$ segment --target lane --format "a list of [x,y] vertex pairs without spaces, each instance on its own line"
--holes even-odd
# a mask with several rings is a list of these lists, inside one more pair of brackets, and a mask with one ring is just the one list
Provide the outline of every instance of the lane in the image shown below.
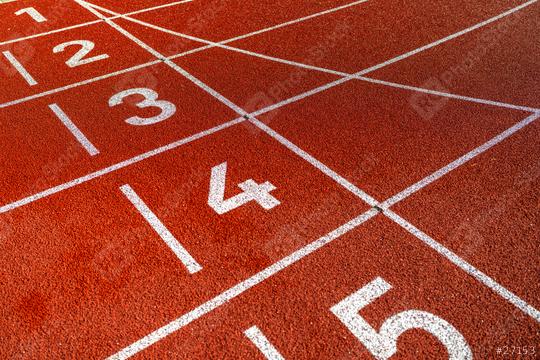
[[30,86],[13,65],[9,62],[5,56],[0,56],[0,102],[6,102],[21,98],[98,76],[110,73],[155,59],[137,46],[124,41],[123,37],[103,23],[87,26],[84,30],[74,29],[61,33],[33,39],[18,43],[0,46],[0,53],[8,51],[35,80],[37,84]]
[[[0,27],[0,42],[22,37],[41,33],[75,25],[81,23],[94,21],[95,19],[72,1],[66,0],[57,1],[45,0],[37,2],[30,0],[19,0],[19,1],[2,4],[0,8],[0,18],[2,18],[3,24],[9,24],[9,26],[4,26]],[[33,17],[26,12],[17,15],[18,12],[30,8],[34,8],[34,15]],[[39,14],[35,16],[35,11]]]
[[540,126],[536,122],[488,152],[476,158],[466,165],[427,187],[395,206],[395,210],[463,258],[534,306],[539,308],[538,295],[539,291],[538,276],[540,269],[538,242],[538,230],[540,226],[540,214],[538,189],[540,188],[540,160],[536,155],[540,149],[539,136]]
[[540,46],[537,39],[540,35],[540,5],[536,3],[529,7],[476,31],[383,69],[370,73],[372,77],[424,87],[442,89],[449,92],[536,107],[540,106],[538,78],[540,67],[538,60],[540,56]]
[[[258,1],[215,0],[208,2],[194,1],[190,3],[184,4],[173,11],[169,9],[157,10],[150,13],[136,15],[135,18],[178,31],[215,41],[220,41],[265,28],[291,21],[295,21],[299,18],[310,16],[314,14],[350,4],[354,7],[365,6],[363,1],[340,0],[336,1],[325,0],[317,1],[302,1],[280,0],[276,1],[266,0]],[[102,2],[94,2],[98,5],[102,5],[107,8]]]
[[[3,169],[0,178],[5,185],[0,191],[0,199],[3,205],[110,166],[217,126],[235,118],[235,114],[187,80],[162,64],[155,66],[126,74],[84,87],[74,89],[0,110],[0,122],[3,127],[0,160]],[[56,104],[100,154],[91,156],[50,108],[50,104]]]
[[[360,188],[380,201],[389,197],[420,180],[525,118],[527,114],[520,111],[503,110],[482,105],[353,81],[339,85],[331,89],[259,116],[260,120]],[[426,117],[423,105],[426,99],[444,108],[432,118]]]
[[[501,13],[521,3],[520,1],[492,1],[482,3],[435,1],[392,0],[384,3],[373,1],[332,14],[254,37],[233,42],[229,45],[276,57],[301,62],[306,62],[311,65],[352,73],[372,66],[455,33]],[[396,9],[399,9],[399,16],[396,20]]]
[[[218,140],[209,138],[89,183],[0,216],[4,228],[11,229],[9,236],[2,236],[2,251],[0,262],[6,270],[0,296],[0,303],[6,314],[0,321],[0,335],[4,340],[0,355],[4,358],[15,356],[26,343],[37,337],[33,344],[33,354],[48,354],[48,358],[102,358],[206,301],[367,210],[367,206],[269,138],[254,138],[248,129],[237,127],[224,131]],[[201,266],[201,270],[192,275],[165,242],[124,195],[119,187],[129,185],[152,211],[155,216]],[[208,202],[212,168],[226,162],[228,166],[225,176],[223,205],[227,210],[220,215]],[[270,208],[263,208],[263,199],[270,195],[279,202]],[[250,195],[245,202],[237,197],[244,192]]]
[[[400,320],[394,319],[395,328],[386,331],[387,339],[397,338],[394,359],[446,359],[450,350],[458,358],[466,358],[467,347],[475,358],[497,358],[497,348],[518,339],[524,344],[535,344],[539,341],[538,324],[483,287],[478,287],[475,281],[423,246],[412,236],[384,217],[376,217],[307,258],[284,270],[267,282],[229,302],[214,312],[182,328],[176,333],[144,351],[134,358],[193,359],[218,358],[228,359],[247,358],[263,359],[262,353],[244,333],[255,325],[269,342],[285,359],[304,358],[347,359],[370,358],[384,347],[374,339],[371,343],[369,332],[358,329],[359,340],[330,309],[350,295],[379,279],[391,286],[377,295],[373,291],[363,307],[357,302],[351,300],[351,314],[362,319],[378,333],[383,323],[399,313],[416,310],[427,324],[446,323],[444,330],[421,330],[398,325]],[[462,343],[456,333],[462,336]]]

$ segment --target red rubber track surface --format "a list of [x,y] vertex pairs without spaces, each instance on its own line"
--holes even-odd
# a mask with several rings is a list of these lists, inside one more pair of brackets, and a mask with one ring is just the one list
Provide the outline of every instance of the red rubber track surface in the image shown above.
[[[469,350],[474,359],[536,358],[540,352],[540,126],[539,3],[518,1],[374,0],[364,1],[132,1],[94,0],[95,8],[79,1],[24,0],[0,4],[0,213],[0,359],[126,359],[370,359],[383,345],[359,338],[330,309],[379,278],[391,288],[351,313],[378,332],[391,318],[418,310],[427,327],[444,320],[443,330],[423,330],[410,317],[397,337],[394,359],[448,359],[451,352]],[[217,168],[226,163],[223,203],[238,201],[220,213],[212,202]],[[170,236],[200,265],[200,271],[191,271],[170,246]],[[81,44],[54,51],[59,44],[83,40],[93,46],[70,66]],[[255,326],[268,344],[263,348],[246,335]],[[465,345],[453,343],[437,331],[460,335]],[[30,8],[46,20],[15,12]],[[139,206],[125,191],[127,184],[139,198]],[[243,191],[250,201],[237,200]],[[368,78],[351,78],[357,71]],[[369,338],[369,331],[354,328]]]

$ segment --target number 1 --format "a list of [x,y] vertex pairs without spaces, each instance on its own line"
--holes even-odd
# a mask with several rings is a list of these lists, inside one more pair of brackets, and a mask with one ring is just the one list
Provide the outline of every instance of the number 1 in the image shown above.
[[46,22],[47,20],[41,13],[34,8],[33,7],[29,7],[17,11],[16,13],[15,11],[15,15],[19,16],[25,13],[29,15],[33,20],[39,23]]

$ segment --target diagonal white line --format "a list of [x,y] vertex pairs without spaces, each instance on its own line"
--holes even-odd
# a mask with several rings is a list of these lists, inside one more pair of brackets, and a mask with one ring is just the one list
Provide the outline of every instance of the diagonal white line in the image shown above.
[[37,82],[27,70],[15,57],[10,51],[3,51],[2,53],[4,56],[11,64],[15,69],[23,78],[28,84],[30,86],[34,86],[38,84]]
[[285,360],[285,359],[268,339],[257,326],[253,326],[248,329],[244,331],[245,336],[254,344],[265,357],[268,360]]
[[250,289],[321,248],[369,220],[379,213],[375,210],[371,209],[313,242],[296,251],[270,266],[220,294],[166,325],[160,328],[108,358],[108,360],[115,360],[126,359],[138,353],[171,334],[177,331]]
[[167,228],[156,215],[139,196],[130,185],[127,184],[120,187],[121,191],[153,229],[158,234],[171,250],[184,265],[190,274],[196,273],[202,269],[201,265],[196,261]]
[[102,169],[40,192],[0,207],[0,214],[4,213],[17,208],[60,192],[108,174],[147,159],[189,143],[210,135],[245,121],[244,117],[236,119],[179,140],[144,153]]
[[[117,24],[100,13],[95,8],[96,6],[85,1],[81,0],[73,0],[91,12],[126,37],[151,54],[179,73],[199,87],[230,108],[238,114],[242,116],[246,115],[246,112],[228,99],[212,88],[185,70],[156,50]],[[109,10],[105,10],[111,13],[115,13]]]
[[436,241],[404,219],[389,209],[385,209],[384,214],[409,232],[458,267],[493,291],[531,317],[535,320],[540,323],[540,312],[530,305],[485,274]]
[[[357,79],[362,81],[380,85],[423,93],[486,105],[530,112],[536,112],[538,109],[530,107],[483,99],[449,93],[386,81],[366,77],[362,76],[367,70],[362,70],[356,73],[352,74],[293,61],[275,57],[235,47],[224,45],[225,42],[215,42],[178,32],[152,24],[124,15],[119,15],[121,18],[141,25],[159,31],[190,40],[207,44],[208,48],[215,47],[221,48],[232,51],[288,65],[326,73],[343,77],[348,80]],[[107,9],[102,10],[107,11]]]
[[50,104],[49,107],[53,112],[60,120],[63,124],[73,135],[76,139],[91,156],[99,155],[99,151],[90,141],[57,104]]
[[366,69],[357,74],[359,75],[364,75],[392,64],[437,46],[454,39],[490,24],[514,13],[536,3],[539,0],[531,0],[522,4],[496,16],[476,24],[463,30],[431,43],[419,48],[413,50],[401,55]]
[[491,139],[485,143],[477,147],[466,154],[414,184],[397,194],[383,202],[380,207],[384,209],[387,209],[408,197],[442,177],[486,151],[535,121],[540,117],[540,112],[528,117],[501,133]]
[[[351,183],[347,182],[345,179],[313,157],[292,143],[266,127],[256,119],[251,116],[251,120],[264,131],[274,136],[280,142],[296,154],[314,166],[335,181],[351,190],[362,199],[371,205],[378,204],[377,201]],[[247,117],[247,112],[235,104],[224,96],[195,77],[168,59],[164,62],[178,72],[187,78],[221,102],[242,116]],[[110,20],[106,20],[110,25],[143,48],[158,58],[164,56]],[[91,9],[93,5],[81,0],[74,0],[87,8]],[[91,11],[99,16],[104,17],[93,9]],[[106,9],[99,7],[103,11],[111,11]]]
[[[239,284],[177,319],[139,340],[109,358],[110,359],[126,359],[136,354],[174,332],[178,330],[244,292],[256,284],[281,270],[283,265],[289,266],[293,263],[283,263],[283,261],[296,254],[296,252]],[[488,277],[464,261],[444,247],[434,241],[430,242],[423,238],[422,239],[417,231],[414,235],[468,273],[503,297],[529,314],[535,315],[535,309]],[[369,196],[355,186],[349,183],[343,178],[320,162],[316,160],[304,151],[273,130],[260,122],[255,117],[250,117],[250,122],[277,140],[327,175],[338,178],[345,187],[359,196]],[[376,216],[378,210],[372,207],[370,217]],[[268,270],[274,268],[278,263],[280,266],[277,271],[272,270],[268,275]],[[343,81],[350,80],[354,76],[349,76],[340,80]],[[397,218],[390,218],[397,222]],[[372,202],[377,203],[372,197]],[[308,256],[304,254],[300,258]],[[390,214],[390,210],[385,210]]]
[[[9,44],[31,39],[45,36],[66,31],[78,28],[100,23],[102,20],[94,20],[90,21],[65,27],[27,36],[21,37],[0,42],[0,46],[3,45]],[[187,3],[194,0],[183,0],[152,7],[138,10],[126,13],[123,15],[134,15],[168,7],[175,6],[180,4]],[[111,17],[111,19],[119,18],[120,14],[115,16]]]

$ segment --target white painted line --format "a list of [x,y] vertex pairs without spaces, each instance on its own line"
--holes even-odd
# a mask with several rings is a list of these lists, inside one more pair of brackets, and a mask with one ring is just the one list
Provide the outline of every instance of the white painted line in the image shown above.
[[536,309],[502,286],[488,276],[471,265],[454,253],[411,224],[407,221],[387,208],[384,213],[387,217],[394,221],[410,233],[422,241],[427,245],[458,267],[483,284],[528,315],[540,323],[540,312]]
[[388,81],[381,80],[365,77],[358,75],[354,75],[355,78],[359,80],[371,83],[400,89],[414,91],[447,98],[476,103],[484,105],[492,106],[515,110],[529,112],[533,113],[539,111],[540,109],[496,101],[484,99],[444,92],[423,88],[396,83]]
[[231,42],[240,40],[256,35],[266,32],[275,30],[277,29],[295,24],[311,19],[324,15],[348,8],[367,2],[369,0],[364,0],[360,1],[357,1],[334,8],[310,15],[280,24],[263,29],[256,31],[220,42],[221,44],[225,44]]
[[212,47],[216,47],[280,63],[288,65],[326,73],[347,78],[347,80],[357,79],[362,81],[380,85],[423,93],[465,101],[511,109],[530,112],[538,111],[538,109],[525,106],[516,105],[495,101],[465,96],[412,86],[400,84],[388,81],[381,80],[360,76],[365,70],[353,74],[292,61],[250,51],[225,45],[211,41],[178,32],[168,29],[126,16],[120,16],[124,19],[152,29],[190,40],[204,43],[208,45],[208,48]]
[[349,77],[345,77],[331,82],[302,93],[276,103],[262,109],[256,111],[249,115],[254,117],[270,112],[290,104],[297,102],[321,92],[325,91],[339,85],[347,82],[355,78],[351,76]]
[[95,155],[99,154],[99,151],[89,140],[82,132],[71,120],[60,107],[56,104],[50,104],[49,107],[53,112],[61,121],[64,125],[72,134],[76,139],[91,156],[95,156]]
[[201,265],[195,260],[166,227],[155,214],[130,186],[126,184],[119,188],[122,192],[154,230],[162,239],[188,270],[190,274],[196,273],[202,269]]
[[267,134],[279,142],[291,151],[306,161],[339,184],[370,205],[375,206],[379,204],[379,202],[328,167],[303,150],[269,127],[260,121],[250,116],[250,122]]
[[[151,54],[162,61],[167,65],[180,74],[208,93],[241,116],[246,115],[246,112],[228,99],[212,88],[179,66],[159,52],[124,29],[113,21],[108,19],[94,8],[96,6],[85,1],[81,0],[75,0],[78,4],[87,9],[95,15],[105,21],[109,25],[126,37]],[[109,10],[105,10],[111,13],[115,13]]]
[[[73,25],[67,27],[56,29],[49,31],[45,32],[17,38],[4,41],[0,42],[0,46],[8,44],[45,36],[74,29],[100,23],[102,22],[100,19]],[[126,13],[123,15],[134,15],[168,7],[174,6],[185,3],[191,2],[194,0],[183,0],[143,9],[142,9]],[[121,17],[119,15],[109,18],[114,19]]]
[[535,121],[540,117],[540,113],[536,113],[528,117],[474,149],[456,160],[445,166],[423,179],[383,202],[380,207],[384,209],[387,209],[408,197],[464,164],[479,155],[483,153],[504,140],[525,127]]
[[65,91],[74,88],[89,84],[109,78],[117,76],[134,71],[155,65],[161,63],[158,59],[153,61],[131,67],[107,74],[68,85],[25,97],[0,104],[0,109],[23,103],[29,101],[50,95]]
[[496,16],[476,24],[463,30],[450,35],[446,37],[396,57],[366,69],[356,75],[364,75],[405,59],[454,39],[499,20],[531,5],[537,2],[539,0],[531,0]]
[[[140,20],[127,16],[121,15],[120,17],[128,21],[165,33],[186,39],[207,44],[209,48],[216,47],[237,52],[267,60],[283,63],[285,64],[328,73],[340,76],[349,76],[349,74],[341,72],[296,62],[270,56],[226,45],[222,42],[215,42],[204,39],[165,28]],[[97,6],[95,7],[102,9],[101,7]],[[102,10],[106,11],[108,10],[104,9]]]
[[12,65],[19,73],[30,86],[34,86],[38,84],[36,81],[25,68],[15,57],[10,51],[3,51],[4,56]]
[[87,22],[70,26],[68,27],[52,30],[45,32],[37,34],[22,37],[8,40],[0,42],[0,46],[3,45],[14,43],[40,37],[49,35],[74,29],[91,25],[96,24],[102,22],[99,20],[95,20],[93,21]]
[[283,356],[279,352],[271,343],[267,338],[257,326],[253,326],[248,329],[244,331],[244,335],[256,346],[266,359],[271,360],[285,360]]
[[228,302],[286,268],[297,262],[328,244],[362,224],[376,215],[377,211],[372,209],[341,226],[315,241],[296,251],[270,266],[236,285],[178,318],[141,339],[108,358],[108,360],[113,360],[126,359],[140,352],[171,334],[181,329],[196,320]]
[[136,156],[113,165],[70,181],[48,189],[0,207],[0,214],[17,208],[76,186],[118,170],[165,152],[215,133],[245,121],[245,118],[237,118],[237,119],[227,122],[212,128],[171,143]]

